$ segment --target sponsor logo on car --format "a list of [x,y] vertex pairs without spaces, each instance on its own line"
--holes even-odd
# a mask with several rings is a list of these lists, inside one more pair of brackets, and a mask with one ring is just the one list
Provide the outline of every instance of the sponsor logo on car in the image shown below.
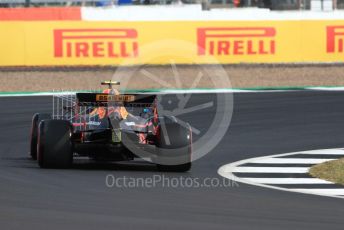
[[96,101],[101,102],[107,102],[105,101],[112,102],[131,102],[135,101],[135,96],[133,95],[113,95],[101,94],[97,94],[96,97]]
[[138,40],[137,42],[138,32],[134,29],[54,29],[54,57],[59,58],[63,57],[72,58],[121,58],[138,57]]
[[98,126],[102,123],[101,122],[91,121],[90,120],[87,124],[87,125],[91,125]]
[[276,51],[275,50],[276,43],[275,39],[276,33],[276,29],[271,27],[214,27],[210,28],[198,28],[197,31],[198,56],[208,55],[219,56],[223,55],[227,56],[232,55],[274,55]]
[[328,26],[327,29],[327,53],[344,53],[344,42],[343,44],[344,36],[344,26]]

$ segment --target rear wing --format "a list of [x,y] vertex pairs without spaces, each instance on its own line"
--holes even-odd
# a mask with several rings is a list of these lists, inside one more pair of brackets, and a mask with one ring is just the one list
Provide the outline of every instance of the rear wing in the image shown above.
[[100,93],[78,93],[76,94],[77,104],[80,106],[105,106],[112,105],[130,107],[130,106],[137,107],[152,107],[155,102],[156,98],[156,95],[146,94],[119,94],[119,95]]

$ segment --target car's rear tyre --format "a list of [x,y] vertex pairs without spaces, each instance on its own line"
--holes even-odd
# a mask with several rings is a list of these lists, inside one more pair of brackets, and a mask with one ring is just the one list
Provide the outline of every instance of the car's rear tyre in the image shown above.
[[184,126],[171,118],[165,118],[159,129],[157,144],[158,149],[157,158],[157,166],[158,170],[162,171],[171,172],[185,172],[190,170],[191,166],[192,136],[191,129],[187,123],[187,127]]
[[157,164],[157,167],[159,171],[166,172],[186,172],[190,170],[192,165],[190,161],[189,163],[187,163],[179,165],[165,165]]
[[33,160],[37,160],[37,145],[38,133],[38,129],[39,123],[43,120],[51,119],[51,116],[52,115],[43,113],[43,114],[36,113],[32,118],[32,123],[30,137],[30,155]]
[[38,133],[38,139],[37,148],[38,152],[37,155],[38,159],[38,163],[41,168],[68,168],[72,166],[73,156],[73,149],[72,145],[71,136],[73,131],[72,126],[69,121],[59,120],[44,120],[39,124]]

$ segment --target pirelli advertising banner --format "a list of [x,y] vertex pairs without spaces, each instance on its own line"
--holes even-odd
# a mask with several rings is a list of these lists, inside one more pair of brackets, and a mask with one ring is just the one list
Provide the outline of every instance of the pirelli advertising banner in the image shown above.
[[28,66],[85,65],[126,65],[149,64],[168,64],[172,60],[176,63],[184,64],[203,63],[219,63],[223,64],[232,63],[282,63],[305,62],[344,62],[344,21],[210,21],[160,22],[88,22],[84,21],[12,22],[0,22],[0,66]]

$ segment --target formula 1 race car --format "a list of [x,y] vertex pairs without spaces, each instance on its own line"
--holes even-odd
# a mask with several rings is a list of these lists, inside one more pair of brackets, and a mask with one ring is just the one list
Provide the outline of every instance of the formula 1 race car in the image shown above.
[[53,96],[53,114],[36,113],[32,119],[30,151],[32,158],[36,160],[41,168],[68,168],[72,166],[74,157],[85,156],[96,161],[129,161],[138,158],[144,158],[156,164],[159,170],[182,172],[190,170],[191,166],[192,134],[189,123],[180,123],[174,116],[158,116],[157,95],[141,94],[121,94],[111,86],[120,84],[118,82],[107,81],[101,83],[109,88],[101,93],[96,92],[88,93],[63,93]]

